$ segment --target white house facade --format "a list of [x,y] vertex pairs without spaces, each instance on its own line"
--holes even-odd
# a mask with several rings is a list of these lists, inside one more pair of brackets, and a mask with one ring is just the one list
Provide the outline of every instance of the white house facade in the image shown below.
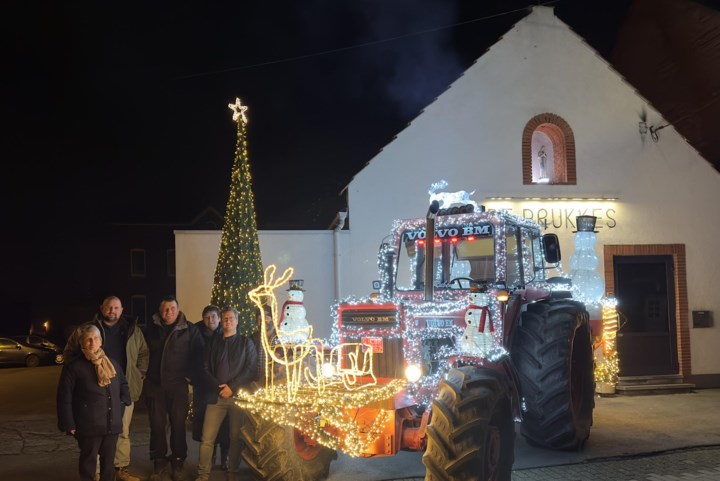
[[[336,296],[367,295],[377,275],[377,249],[395,219],[422,217],[427,210],[429,186],[440,179],[448,181],[447,191],[474,191],[472,198],[489,209],[506,209],[536,220],[560,237],[565,262],[572,255],[576,215],[597,216],[599,269],[608,295],[641,299],[641,304],[626,307],[646,316],[646,322],[626,324],[623,332],[627,360],[625,376],[675,374],[701,387],[720,385],[720,329],[712,322],[712,313],[720,310],[720,296],[715,295],[715,277],[720,265],[716,246],[720,237],[716,206],[720,205],[720,174],[686,142],[634,88],[547,7],[536,7],[508,32],[354,177],[347,187],[351,228],[338,243],[336,233],[328,230],[310,251],[318,254],[313,274],[318,276],[317,288],[305,296],[330,303]],[[279,233],[260,240],[264,263],[308,262],[307,247],[295,240],[297,233]],[[178,296],[187,285],[212,282],[212,271],[199,275],[185,258],[196,251],[184,249],[188,233],[176,233]],[[216,254],[220,236],[218,232],[210,242]],[[301,268],[307,280],[312,269]],[[641,112],[647,112],[645,124],[641,124]]]

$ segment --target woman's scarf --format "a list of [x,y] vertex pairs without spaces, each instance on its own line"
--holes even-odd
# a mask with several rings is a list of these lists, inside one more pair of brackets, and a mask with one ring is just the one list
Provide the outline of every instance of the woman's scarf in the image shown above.
[[90,361],[95,367],[98,380],[98,384],[100,387],[104,387],[110,384],[112,378],[116,376],[116,371],[112,363],[105,354],[102,348],[100,348],[94,353],[82,348],[82,351],[86,359]]

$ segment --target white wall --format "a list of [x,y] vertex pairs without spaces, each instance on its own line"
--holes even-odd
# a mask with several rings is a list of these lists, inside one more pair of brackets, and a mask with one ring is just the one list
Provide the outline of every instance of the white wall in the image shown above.
[[[314,326],[316,337],[328,337],[331,332],[330,309],[335,300],[333,238],[337,234],[338,248],[338,257],[341,263],[346,250],[348,232],[320,231],[259,231],[258,235],[264,267],[275,263],[278,277],[287,267],[293,267],[294,271],[293,279],[304,279],[305,303],[308,321]],[[190,320],[196,321],[200,319],[202,310],[210,300],[221,237],[221,231],[175,231],[176,255],[176,291],[182,310]],[[280,304],[287,299],[287,292],[282,288],[275,291]]]

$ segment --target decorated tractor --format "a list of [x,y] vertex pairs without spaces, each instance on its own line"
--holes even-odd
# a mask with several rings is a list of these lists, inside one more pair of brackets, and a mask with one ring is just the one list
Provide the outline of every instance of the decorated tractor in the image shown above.
[[[273,323],[263,322],[261,338],[267,353],[264,384],[255,393],[239,393],[237,402],[248,410],[243,456],[257,479],[294,481],[324,479],[337,451],[361,457],[393,456],[401,451],[422,451],[427,480],[511,480],[516,422],[520,422],[520,432],[532,446],[573,451],[582,447],[589,435],[594,405],[593,354],[588,314],[583,304],[572,299],[567,278],[548,278],[548,273],[561,259],[556,235],[543,235],[538,224],[503,211],[487,211],[472,204],[443,207],[434,200],[425,218],[397,221],[378,254],[381,278],[372,297],[341,301],[334,309],[337,319],[330,342],[312,338],[312,328],[302,325],[302,332],[271,334],[272,327],[282,331],[273,290],[291,278],[292,271],[275,278],[274,267],[265,272],[265,283],[250,295],[257,303],[272,306]],[[300,334],[303,342],[287,342]]]

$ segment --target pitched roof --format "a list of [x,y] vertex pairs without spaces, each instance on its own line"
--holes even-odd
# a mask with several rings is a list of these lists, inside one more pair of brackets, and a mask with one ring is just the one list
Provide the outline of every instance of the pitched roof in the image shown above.
[[[610,58],[612,64],[664,117],[699,153],[720,171],[720,145],[717,141],[717,128],[720,123],[720,11],[694,1],[684,0],[635,0],[629,10]],[[656,140],[661,141],[662,132],[658,132]]]

